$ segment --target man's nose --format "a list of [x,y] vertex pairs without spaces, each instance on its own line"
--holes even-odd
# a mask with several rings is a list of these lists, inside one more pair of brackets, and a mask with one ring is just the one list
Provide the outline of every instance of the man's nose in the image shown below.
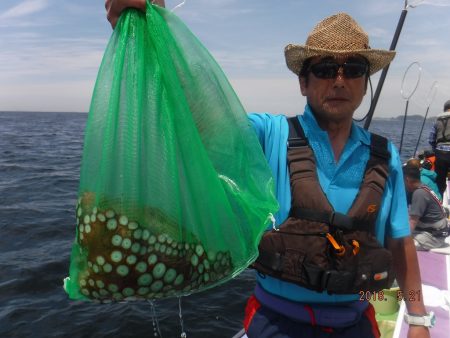
[[334,85],[340,87],[344,86],[345,76],[344,77],[343,66],[339,67],[336,78],[335,77]]

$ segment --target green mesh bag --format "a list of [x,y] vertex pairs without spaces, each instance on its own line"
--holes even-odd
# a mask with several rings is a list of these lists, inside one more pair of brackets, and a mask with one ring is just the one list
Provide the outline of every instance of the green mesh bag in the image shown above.
[[71,299],[88,299],[104,301],[131,299],[152,299],[185,295],[218,285],[237,275],[256,259],[258,242],[271,216],[278,207],[273,191],[273,180],[256,136],[241,104],[225,76],[210,54],[176,16],[163,8],[147,4],[146,14],[130,8],[122,15],[106,49],[94,91],[86,128],[76,215],[76,239],[71,253],[70,276],[65,279],[65,289]]

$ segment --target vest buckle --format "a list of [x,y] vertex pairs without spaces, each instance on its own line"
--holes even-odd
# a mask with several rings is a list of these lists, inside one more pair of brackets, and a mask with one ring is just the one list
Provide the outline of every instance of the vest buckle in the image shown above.
[[308,142],[306,139],[302,138],[297,138],[293,137],[295,138],[289,138],[287,142],[287,147],[288,149],[297,148],[308,146]]

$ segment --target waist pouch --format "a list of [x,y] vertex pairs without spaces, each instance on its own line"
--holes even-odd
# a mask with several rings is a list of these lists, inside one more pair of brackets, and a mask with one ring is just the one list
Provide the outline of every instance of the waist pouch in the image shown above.
[[262,305],[291,319],[298,322],[307,323],[325,327],[340,328],[351,326],[355,324],[360,320],[362,315],[369,305],[367,301],[361,301],[347,302],[340,304],[305,304],[291,301],[273,295],[267,292],[257,283],[254,292],[255,296]]
[[[390,287],[394,279],[394,273],[391,253],[379,244],[374,236],[364,231],[353,231],[346,234],[341,233],[339,241],[345,248],[345,254],[338,256],[327,238],[323,227],[317,227],[317,223],[300,228],[288,223],[278,231],[274,230],[265,234],[260,242],[259,249],[260,254],[253,267],[261,273],[320,292],[326,291],[331,294],[356,294],[362,291],[378,291]],[[354,249],[357,242],[358,250]]]

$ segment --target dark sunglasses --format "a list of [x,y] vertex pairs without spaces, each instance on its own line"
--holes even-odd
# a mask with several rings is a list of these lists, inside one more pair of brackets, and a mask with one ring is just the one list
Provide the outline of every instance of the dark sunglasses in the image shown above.
[[344,78],[358,78],[368,73],[369,67],[367,63],[356,61],[348,61],[342,64],[330,61],[324,61],[319,63],[311,65],[309,69],[317,78],[324,79],[333,79],[337,77],[340,68],[342,67],[343,71]]

